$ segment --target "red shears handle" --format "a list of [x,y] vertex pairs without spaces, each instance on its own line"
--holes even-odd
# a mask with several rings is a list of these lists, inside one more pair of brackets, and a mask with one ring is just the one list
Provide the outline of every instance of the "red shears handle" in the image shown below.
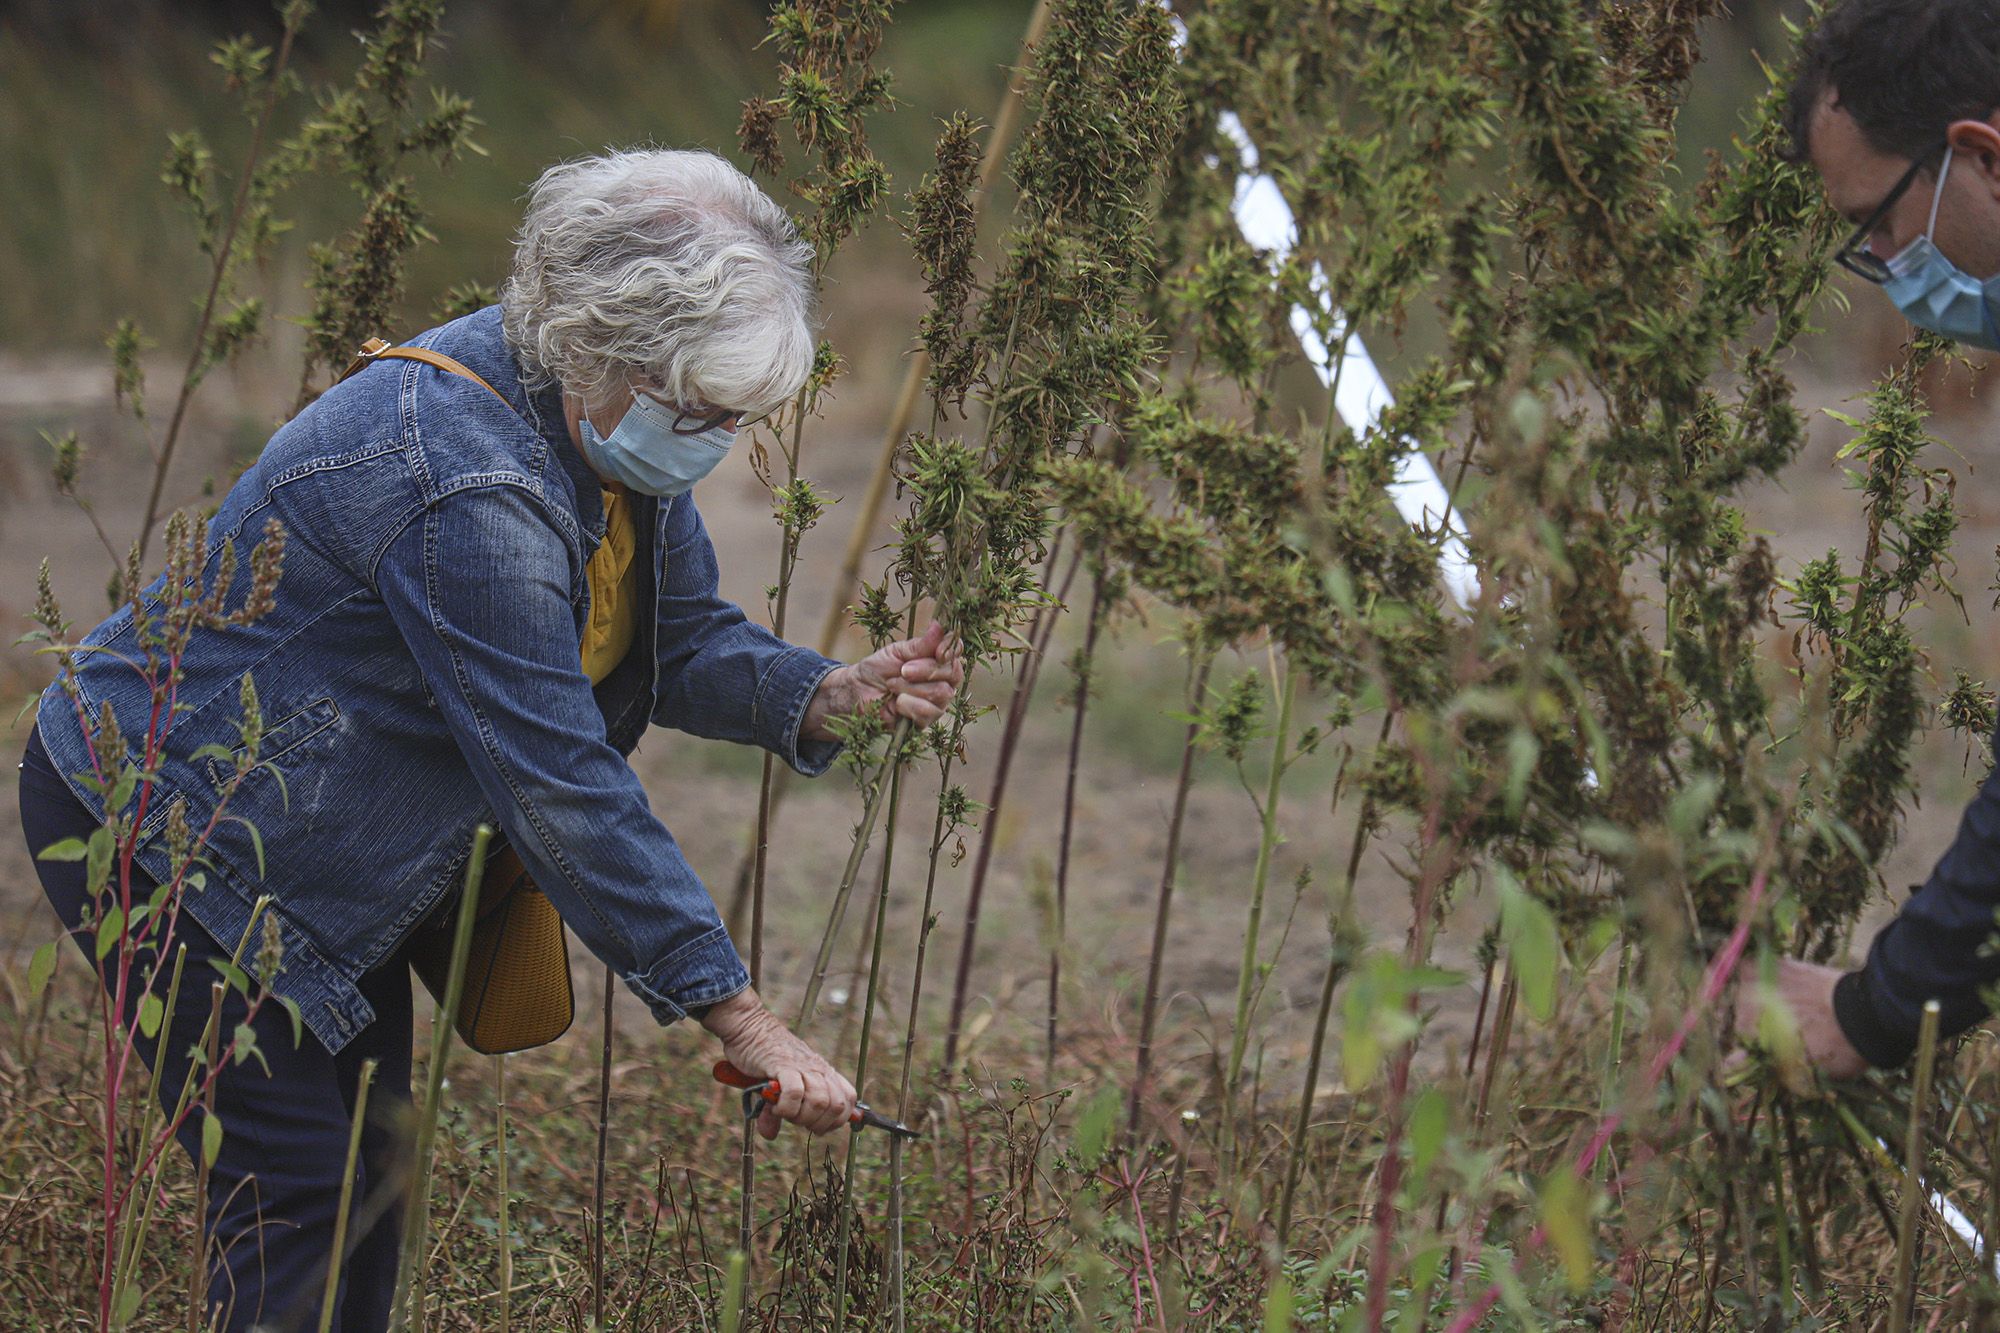
[[[748,1074],[725,1059],[715,1063],[712,1072],[716,1081],[774,1103],[780,1098],[778,1080],[762,1078]],[[850,1118],[851,1123],[878,1128],[900,1137],[917,1138],[916,1132],[899,1122],[872,1110],[864,1104],[858,1103]]]

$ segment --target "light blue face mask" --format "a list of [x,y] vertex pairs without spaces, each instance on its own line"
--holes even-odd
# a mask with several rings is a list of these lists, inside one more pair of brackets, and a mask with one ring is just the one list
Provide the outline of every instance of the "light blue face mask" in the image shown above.
[[579,419],[578,432],[586,457],[596,471],[638,492],[659,497],[682,495],[715,468],[726,455],[736,432],[726,424],[693,434],[676,433],[672,428],[673,418],[662,405],[635,391],[632,405],[609,436],[599,436],[587,417]]
[[1902,314],[1915,325],[1961,343],[2000,352],[2000,325],[1996,325],[1996,307],[2000,307],[2000,274],[1983,281],[1963,272],[1938,250],[1931,239],[1952,155],[1949,147],[1940,170],[1926,231],[1886,262],[1892,276],[1883,289]]

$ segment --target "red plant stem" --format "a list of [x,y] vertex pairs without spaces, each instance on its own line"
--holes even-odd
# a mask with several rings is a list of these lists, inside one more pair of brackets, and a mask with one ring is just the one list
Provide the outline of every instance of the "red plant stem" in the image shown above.
[[1066,935],[1068,890],[1080,756],[1096,645],[1102,627],[1105,577],[1101,569],[1094,577],[1084,641],[1077,662],[1074,708],[1069,746],[1055,886],[1055,929],[1050,951],[1047,1028],[1047,1062],[1052,1077],[1058,1039],[1061,957]]
[[[104,1245],[100,1274],[99,1327],[109,1328],[113,1291],[116,1281],[116,1225],[133,1185],[121,1191],[117,1181],[118,1115],[126,1073],[136,1043],[137,1025],[129,1028],[122,1022],[136,950],[130,926],[132,904],[131,881],[132,859],[152,785],[150,777],[141,783],[135,815],[120,848],[119,896],[121,919],[115,984],[107,984],[104,955],[92,946],[101,1004],[105,1005],[104,1044],[105,1093],[102,1204],[104,1223]],[[146,735],[144,772],[155,772],[158,749],[161,706],[166,702],[170,719],[178,674],[179,652],[170,656],[165,689],[155,675],[149,682],[152,701]],[[93,743],[90,749],[93,772],[106,786],[107,805],[114,775],[106,775]],[[72,700],[88,738],[93,734],[80,700]],[[157,956],[163,957],[172,940],[170,928]],[[134,1144],[134,1154],[145,1151],[145,1144]],[[107,819],[117,814],[107,809]]]
[[[1383,1111],[1386,1126],[1373,1219],[1375,1238],[1370,1257],[1366,1325],[1371,1333],[1378,1333],[1386,1316],[1396,1211],[1395,1198],[1401,1182],[1401,1156],[1408,1085],[1417,1042],[1413,1038],[1401,1044],[1390,1070],[1388,1094]],[[1421,841],[1429,850],[1413,906],[1413,919],[1407,950],[1409,964],[1418,965],[1428,953],[1429,925],[1438,887],[1447,876],[1461,830],[1456,827],[1442,843],[1439,837],[1443,816],[1441,802],[1433,801]],[[1406,1005],[1414,1014],[1418,998],[1412,994]]]
[[1173,890],[1178,870],[1179,852],[1200,729],[1199,712],[1213,658],[1204,648],[1194,649],[1201,657],[1193,672],[1188,698],[1189,712],[1196,715],[1187,727],[1158,895],[1134,1075],[1128,1097],[1127,1137],[1136,1138],[1150,1065],[1152,1040],[1157,1013],[1162,966]]
[[1040,666],[1064,596],[1074,578],[1081,555],[1080,549],[1073,558],[1054,605],[1044,607],[1029,628],[1029,651],[1019,670],[1009,703],[968,893],[964,930],[957,962],[943,1063],[947,1070],[955,1066],[969,986],[981,908],[993,851],[997,842],[1000,812],[1030,700],[1038,678]]
[[[1721,995],[1739,965],[1767,884],[1767,872],[1759,869],[1751,880],[1740,919],[1728,940],[1711,961],[1696,1003],[1688,1009],[1676,1031],[1650,1061],[1641,1084],[1641,1096],[1650,1094],[1686,1044],[1698,1022]],[[1595,1134],[1577,1158],[1572,1169],[1580,1176],[1588,1171],[1625,1118],[1621,1108],[1604,1116]],[[1468,1333],[1501,1297],[1501,1284],[1496,1281],[1446,1329],[1446,1333]],[[1546,1241],[1546,1226],[1538,1225],[1528,1238],[1527,1252],[1538,1248]]]
[[[1164,1302],[1149,1239],[1140,1190],[1148,1173],[1143,1167],[1136,1179],[1132,1177],[1125,1161],[1121,1159],[1119,1167],[1121,1182],[1131,1198],[1134,1219],[1147,1281],[1151,1289],[1155,1308],[1164,1324],[1166,1316]],[[1135,1327],[1138,1321],[1135,1309]]]

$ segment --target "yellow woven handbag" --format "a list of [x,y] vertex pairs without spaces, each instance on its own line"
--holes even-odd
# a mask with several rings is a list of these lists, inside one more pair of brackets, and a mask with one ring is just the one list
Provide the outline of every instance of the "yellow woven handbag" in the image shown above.
[[[551,1042],[568,1029],[574,1017],[574,998],[565,930],[558,911],[534,884],[517,852],[498,842],[488,852],[455,1029],[466,1045],[483,1054],[507,1054]],[[447,987],[454,927],[451,913],[442,913],[444,919],[421,928],[410,946],[411,964],[433,997],[441,1002]],[[411,359],[474,381],[506,402],[482,377],[450,357],[422,348],[393,346],[372,338],[342,373],[343,380],[377,359]]]
[[[483,1054],[506,1054],[545,1044],[564,1034],[574,1018],[574,999],[563,921],[550,901],[535,885],[517,854],[503,843],[488,853],[455,1028],[462,1041]],[[454,931],[450,913],[442,913],[446,919],[421,929],[410,947],[411,963],[428,990],[441,1001],[446,989]]]

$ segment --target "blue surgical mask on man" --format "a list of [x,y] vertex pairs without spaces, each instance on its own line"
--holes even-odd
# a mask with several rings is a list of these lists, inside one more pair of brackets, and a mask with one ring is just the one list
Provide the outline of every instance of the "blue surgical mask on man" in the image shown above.
[[682,495],[721,463],[736,433],[732,426],[718,425],[696,433],[677,433],[673,428],[673,418],[663,406],[635,391],[632,404],[609,436],[600,436],[586,416],[578,420],[578,434],[586,457],[596,471],[640,493],[661,497]]
[[1949,146],[1940,171],[1925,232],[1887,261],[1891,276],[1883,289],[1910,323],[1961,343],[2000,352],[2000,324],[1996,324],[1996,309],[2000,309],[2000,274],[1982,281],[1963,272],[1939,251],[1932,240],[1943,189],[1952,161]]

